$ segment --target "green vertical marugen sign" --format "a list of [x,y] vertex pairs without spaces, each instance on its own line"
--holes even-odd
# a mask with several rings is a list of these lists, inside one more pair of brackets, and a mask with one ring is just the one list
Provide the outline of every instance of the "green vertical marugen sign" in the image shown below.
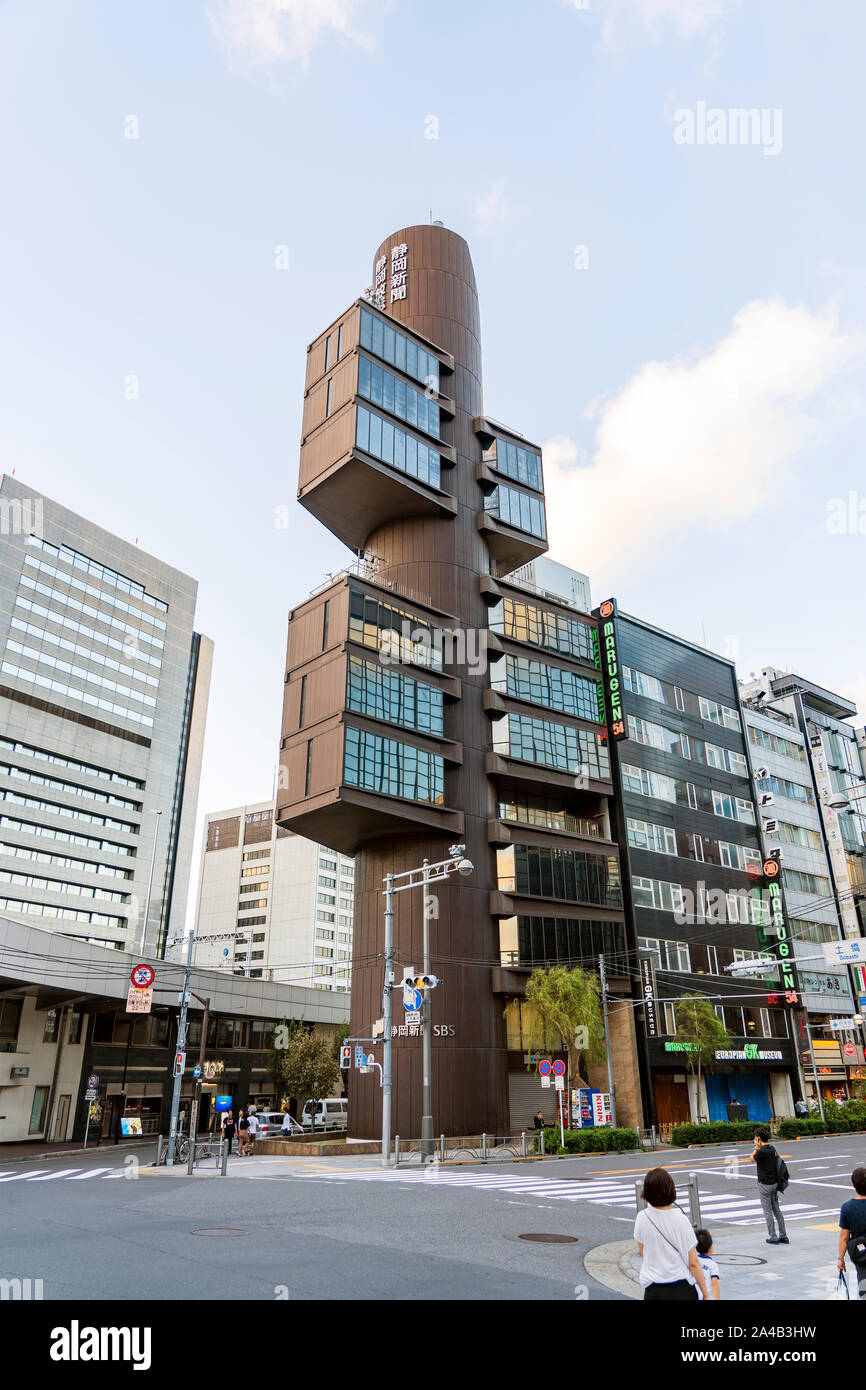
[[607,720],[609,735],[612,739],[627,738],[627,732],[622,702],[622,681],[618,654],[616,624],[617,609],[615,600],[611,599],[602,603],[594,613],[598,620],[598,650],[607,705]]

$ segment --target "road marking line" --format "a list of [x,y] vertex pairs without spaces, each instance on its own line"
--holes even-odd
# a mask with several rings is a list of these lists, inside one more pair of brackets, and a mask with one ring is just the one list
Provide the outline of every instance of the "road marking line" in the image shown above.
[[58,1170],[42,1174],[35,1174],[29,1175],[27,1180],[34,1181],[45,1181],[52,1180],[56,1178],[67,1177],[79,1171],[77,1168],[63,1170]]
[[116,1170],[105,1167],[98,1167],[96,1168],[79,1173],[75,1176],[69,1178],[69,1180],[79,1181],[91,1178],[99,1174],[106,1174]]

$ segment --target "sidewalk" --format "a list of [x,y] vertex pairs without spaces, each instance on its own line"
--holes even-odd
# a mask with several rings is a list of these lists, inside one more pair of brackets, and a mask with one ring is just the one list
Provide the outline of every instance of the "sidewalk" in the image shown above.
[[153,1138],[136,1136],[128,1139],[122,1139],[120,1143],[104,1142],[98,1145],[93,1139],[89,1141],[85,1150],[81,1140],[67,1141],[60,1143],[33,1143],[25,1142],[0,1144],[0,1164],[12,1161],[27,1161],[38,1160],[54,1156],[64,1156],[75,1153],[108,1155],[150,1147],[156,1153],[156,1143]]
[[[839,1221],[826,1218],[813,1223],[793,1220],[788,1222],[789,1246],[768,1246],[765,1228],[713,1227],[714,1258],[719,1266],[721,1299],[725,1301],[830,1301],[837,1279],[836,1263]],[[587,1273],[605,1286],[634,1299],[642,1299],[643,1291],[638,1281],[640,1261],[634,1240],[629,1239],[598,1246],[586,1255],[584,1261]],[[856,1278],[849,1260],[846,1271],[852,1299],[857,1300]]]

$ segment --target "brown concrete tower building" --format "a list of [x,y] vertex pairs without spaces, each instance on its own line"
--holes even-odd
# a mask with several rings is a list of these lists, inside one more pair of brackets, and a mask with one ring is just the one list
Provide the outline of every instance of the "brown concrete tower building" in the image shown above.
[[[547,550],[540,449],[484,415],[478,299],[468,246],[458,235],[436,224],[401,229],[382,243],[374,259],[374,287],[340,316],[308,349],[298,500],[359,556],[357,563],[290,613],[277,823],[356,858],[352,1033],[366,1036],[382,1013],[383,875],[443,859],[454,841],[465,841],[475,874],[437,885],[438,913],[432,925],[432,970],[443,982],[433,995],[433,1093],[436,1134],[500,1133],[529,1120],[524,1039],[505,1018],[509,1000],[519,998],[531,965],[543,960],[589,964],[605,948],[613,962],[626,960],[617,850],[610,841],[607,801],[611,786],[594,654],[595,621],[563,600],[532,597],[524,585],[501,578]],[[394,1038],[393,1128],[403,1137],[421,1134],[421,1039],[403,1027]],[[422,965],[422,894],[411,892],[396,896],[396,969]],[[352,1073],[349,1128],[354,1135],[375,1135],[381,1123],[381,1094],[374,1077]],[[393,1023],[403,1022],[399,996]]]

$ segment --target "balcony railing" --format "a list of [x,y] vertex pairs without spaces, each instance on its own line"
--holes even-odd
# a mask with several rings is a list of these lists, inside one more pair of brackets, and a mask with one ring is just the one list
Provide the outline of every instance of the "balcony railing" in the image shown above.
[[326,574],[325,579],[309,593],[310,599],[342,578],[347,577],[375,583],[403,597],[433,607],[431,594],[416,589],[399,581],[384,577],[386,562],[380,557],[373,555],[365,555],[338,571]]
[[600,826],[594,821],[576,817],[567,813],[557,813],[540,810],[520,808],[517,813],[510,812],[508,808],[500,808],[500,819],[511,823],[524,824],[546,829],[563,831],[586,837],[604,838]]

